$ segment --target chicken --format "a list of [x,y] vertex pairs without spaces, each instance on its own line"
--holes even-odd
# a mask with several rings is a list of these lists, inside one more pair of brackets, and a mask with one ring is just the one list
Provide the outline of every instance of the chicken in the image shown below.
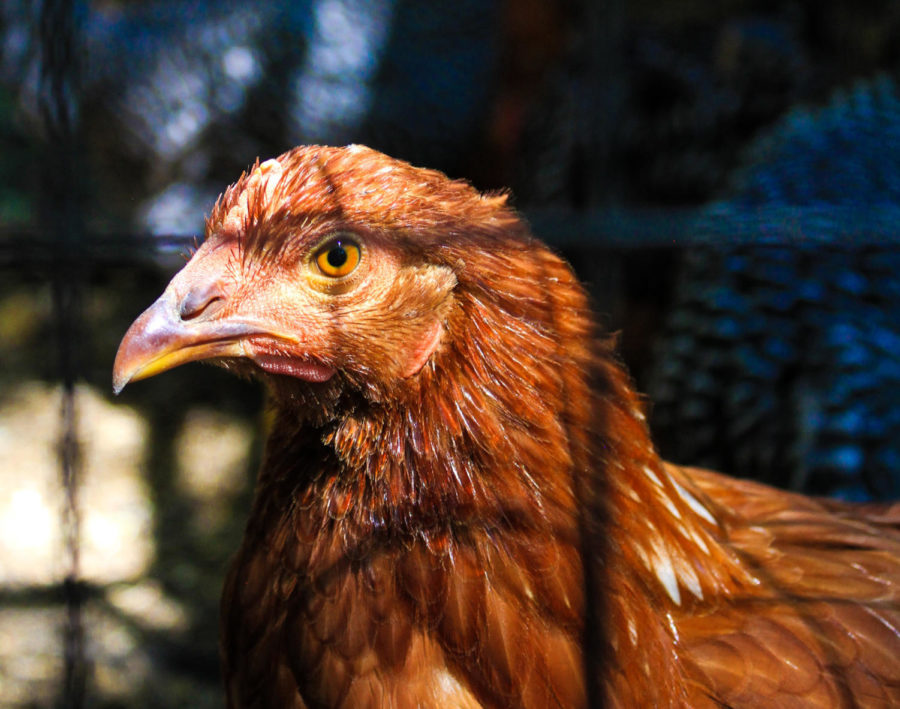
[[206,240],[157,301],[128,329],[116,357],[113,389],[189,361],[206,360],[268,383],[274,414],[245,537],[227,576],[221,610],[223,670],[230,707],[665,707],[898,706],[900,699],[900,507],[859,507],[813,499],[661,461],[650,439],[641,402],[616,356],[613,340],[597,333],[586,296],[567,264],[534,238],[502,194],[480,195],[473,187],[358,146],[339,148],[309,146],[257,165],[222,195],[208,220]]
[[[659,349],[671,355],[656,364],[649,378],[658,448],[685,461],[723,467],[733,474],[779,483],[797,490],[857,500],[888,500],[900,497],[900,416],[896,405],[900,386],[900,363],[894,355],[900,334],[900,249],[888,238],[897,220],[890,215],[900,199],[900,84],[885,74],[834,92],[827,106],[794,108],[751,142],[729,189],[699,222],[717,246],[690,250],[681,261]],[[756,244],[727,243],[728,228],[744,223],[757,232]],[[778,246],[770,242],[788,233],[804,235]]]

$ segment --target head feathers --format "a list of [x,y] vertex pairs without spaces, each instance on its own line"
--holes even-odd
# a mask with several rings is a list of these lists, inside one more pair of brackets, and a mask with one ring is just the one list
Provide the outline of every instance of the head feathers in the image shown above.
[[464,180],[450,180],[438,171],[416,167],[361,145],[344,147],[302,146],[262,163],[258,162],[220,197],[206,223],[207,237],[217,234],[234,235],[241,239],[247,256],[265,252],[280,253],[300,227],[305,231],[345,228],[389,232],[400,238],[409,237],[411,247],[420,247],[470,233],[499,233],[520,223],[514,211],[508,207],[506,193],[482,195]]

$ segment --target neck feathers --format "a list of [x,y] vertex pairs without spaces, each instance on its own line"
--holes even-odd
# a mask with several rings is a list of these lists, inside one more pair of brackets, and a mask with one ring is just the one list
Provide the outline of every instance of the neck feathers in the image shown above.
[[[589,470],[593,400],[590,391],[593,327],[582,291],[563,262],[545,251],[535,255],[520,249],[519,255],[541,278],[529,279],[521,267],[493,269],[496,273],[513,272],[520,274],[508,283],[484,284],[460,274],[454,304],[444,324],[446,330],[441,348],[417,376],[378,400],[358,400],[343,417],[322,428],[321,439],[339,471],[322,483],[327,489],[324,496],[336,509],[344,509],[362,536],[371,525],[403,535],[456,534],[477,528],[487,531],[511,524],[539,528],[550,534],[576,524],[578,478]],[[547,287],[535,289],[535,280]]]
[[[320,414],[318,423],[297,433],[296,407],[283,404],[260,485],[278,494],[258,494],[258,507],[270,500],[293,520],[296,549],[283,550],[311,581],[355,559],[392,554],[392,584],[407,587],[418,617],[433,612],[447,652],[460,645],[457,663],[479,694],[491,693],[498,683],[517,693],[527,690],[510,653],[509,637],[475,627],[470,618],[495,615],[521,620],[513,645],[557,647],[568,664],[538,668],[549,693],[568,683],[575,706],[590,694],[659,691],[660,698],[684,697],[671,614],[718,591],[716,575],[702,573],[706,565],[721,564],[715,512],[679,470],[663,464],[651,444],[641,405],[608,341],[597,340],[585,295],[566,265],[550,252],[528,244],[495,250],[473,250],[473,259],[514,261],[461,269],[441,348],[416,377],[384,399],[348,402],[325,387],[312,411],[347,410],[341,418]],[[502,640],[509,663],[501,678],[484,672],[497,664],[492,647]],[[462,596],[460,576],[481,580]],[[649,668],[672,667],[665,679],[649,676]],[[497,273],[497,279],[487,284],[469,273]],[[465,647],[480,648],[465,660]]]

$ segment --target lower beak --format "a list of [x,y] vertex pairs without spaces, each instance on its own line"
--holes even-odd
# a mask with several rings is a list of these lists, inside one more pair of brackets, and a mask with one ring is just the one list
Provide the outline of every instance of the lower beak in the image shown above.
[[226,320],[183,320],[173,299],[165,293],[133,323],[125,335],[118,349],[113,370],[113,390],[117,394],[130,382],[153,376],[187,362],[217,358],[245,356],[244,340],[248,335],[260,334],[260,329],[250,327],[243,323]]

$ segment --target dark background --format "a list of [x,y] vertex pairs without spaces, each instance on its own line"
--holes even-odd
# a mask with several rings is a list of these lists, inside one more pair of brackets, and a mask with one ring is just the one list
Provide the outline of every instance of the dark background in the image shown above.
[[806,492],[863,500],[896,498],[900,484],[900,253],[897,235],[900,188],[900,5],[889,0],[849,2],[511,0],[446,2],[315,0],[287,3],[6,0],[0,17],[0,706],[221,706],[217,658],[217,601],[225,565],[242,532],[263,426],[263,392],[212,368],[190,365],[111,397],[110,374],[117,343],[134,317],[155,299],[194,241],[217,194],[251,164],[304,142],[362,143],[491,189],[507,188],[538,234],[565,254],[591,289],[604,326],[621,331],[623,355],[652,404],[652,424],[663,454],[679,462],[701,464]]

